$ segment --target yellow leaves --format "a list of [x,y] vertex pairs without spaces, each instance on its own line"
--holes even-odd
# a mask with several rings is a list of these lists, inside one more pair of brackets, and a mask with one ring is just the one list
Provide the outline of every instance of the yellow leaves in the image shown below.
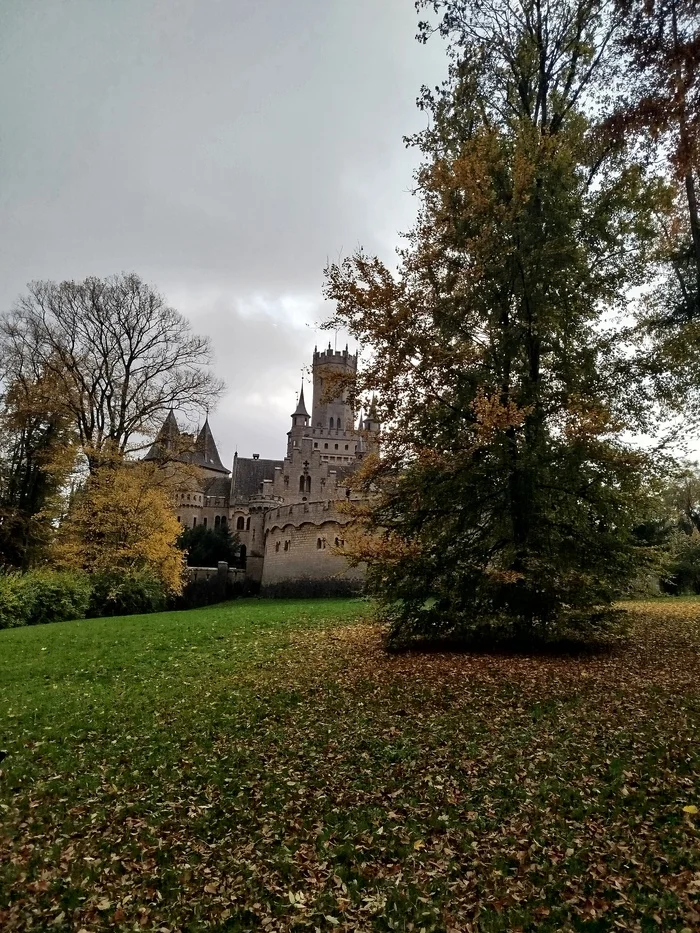
[[687,805],[683,807],[683,812],[689,815],[696,815],[699,811],[697,806],[693,805]]
[[173,592],[181,592],[184,555],[175,545],[181,527],[172,511],[169,488],[161,479],[155,483],[154,466],[145,463],[123,461],[101,467],[88,481],[86,488],[78,494],[68,516],[61,526],[54,552],[56,563],[65,567],[99,572],[120,569],[149,569]]
[[488,395],[481,390],[472,403],[471,407],[476,417],[475,433],[476,433],[476,446],[484,446],[491,442],[497,434],[522,425],[531,411],[531,407],[520,408],[511,399],[504,403],[497,395]]
[[413,845],[413,850],[418,851],[425,848],[425,842],[422,840],[416,840]]

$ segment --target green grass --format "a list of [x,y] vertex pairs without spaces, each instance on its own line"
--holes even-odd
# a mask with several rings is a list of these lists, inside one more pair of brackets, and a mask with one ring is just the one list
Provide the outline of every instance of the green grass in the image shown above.
[[278,601],[242,600],[191,612],[65,623],[0,632],[0,746],[8,751],[0,777],[0,930],[155,930],[590,931],[700,930],[700,816],[683,809],[700,805],[700,602],[675,600],[624,604],[633,622],[630,642],[608,654],[579,658],[434,654],[387,656],[362,600]]

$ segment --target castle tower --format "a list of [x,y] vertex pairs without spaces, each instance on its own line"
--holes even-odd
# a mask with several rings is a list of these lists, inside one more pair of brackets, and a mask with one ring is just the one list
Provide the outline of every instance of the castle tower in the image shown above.
[[313,399],[311,423],[315,431],[330,432],[352,431],[354,426],[354,412],[347,400],[347,389],[337,382],[341,379],[353,378],[357,370],[357,354],[349,354],[347,346],[344,351],[333,351],[329,343],[328,349],[322,352],[314,351],[313,362]]

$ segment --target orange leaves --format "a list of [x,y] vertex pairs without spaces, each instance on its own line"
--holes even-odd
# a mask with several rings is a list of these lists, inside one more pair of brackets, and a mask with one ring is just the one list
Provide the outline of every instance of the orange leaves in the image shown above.
[[522,408],[510,399],[504,404],[497,395],[487,395],[482,389],[474,400],[471,407],[476,417],[475,430],[477,447],[485,446],[492,442],[497,435],[511,428],[521,427],[533,409],[529,407]]

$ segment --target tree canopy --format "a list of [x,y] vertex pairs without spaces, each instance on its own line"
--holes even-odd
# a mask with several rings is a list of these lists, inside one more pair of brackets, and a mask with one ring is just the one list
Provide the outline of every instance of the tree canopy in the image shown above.
[[588,0],[439,0],[417,4],[441,14],[437,26],[421,25],[422,38],[437,29],[451,42],[449,80],[435,92],[424,90],[420,103],[432,117],[429,128],[412,140],[424,154],[416,185],[421,209],[395,271],[361,251],[327,269],[326,296],[337,304],[330,327],[345,327],[370,351],[357,389],[378,388],[384,432],[382,459],[369,459],[361,481],[371,500],[362,517],[368,532],[355,548],[355,559],[368,561],[370,582],[394,623],[394,636],[457,634],[497,628],[519,633],[546,632],[562,620],[593,619],[594,608],[607,605],[634,573],[642,554],[632,530],[643,508],[645,456],[624,441],[636,415],[620,373],[620,344],[614,323],[630,313],[631,289],[643,284],[657,239],[659,212],[668,201],[665,185],[649,173],[624,134],[608,133],[606,103],[614,62],[612,39],[619,24],[607,5]]
[[173,406],[186,411],[205,410],[213,403],[223,386],[210,372],[211,351],[209,339],[192,334],[190,325],[161,295],[134,274],[123,274],[104,279],[90,277],[81,282],[34,282],[0,322],[0,366],[6,382],[41,380],[48,374],[55,389],[54,404],[57,398],[70,416],[91,469],[96,469],[102,459],[143,446],[143,435],[152,433],[166,412]]

